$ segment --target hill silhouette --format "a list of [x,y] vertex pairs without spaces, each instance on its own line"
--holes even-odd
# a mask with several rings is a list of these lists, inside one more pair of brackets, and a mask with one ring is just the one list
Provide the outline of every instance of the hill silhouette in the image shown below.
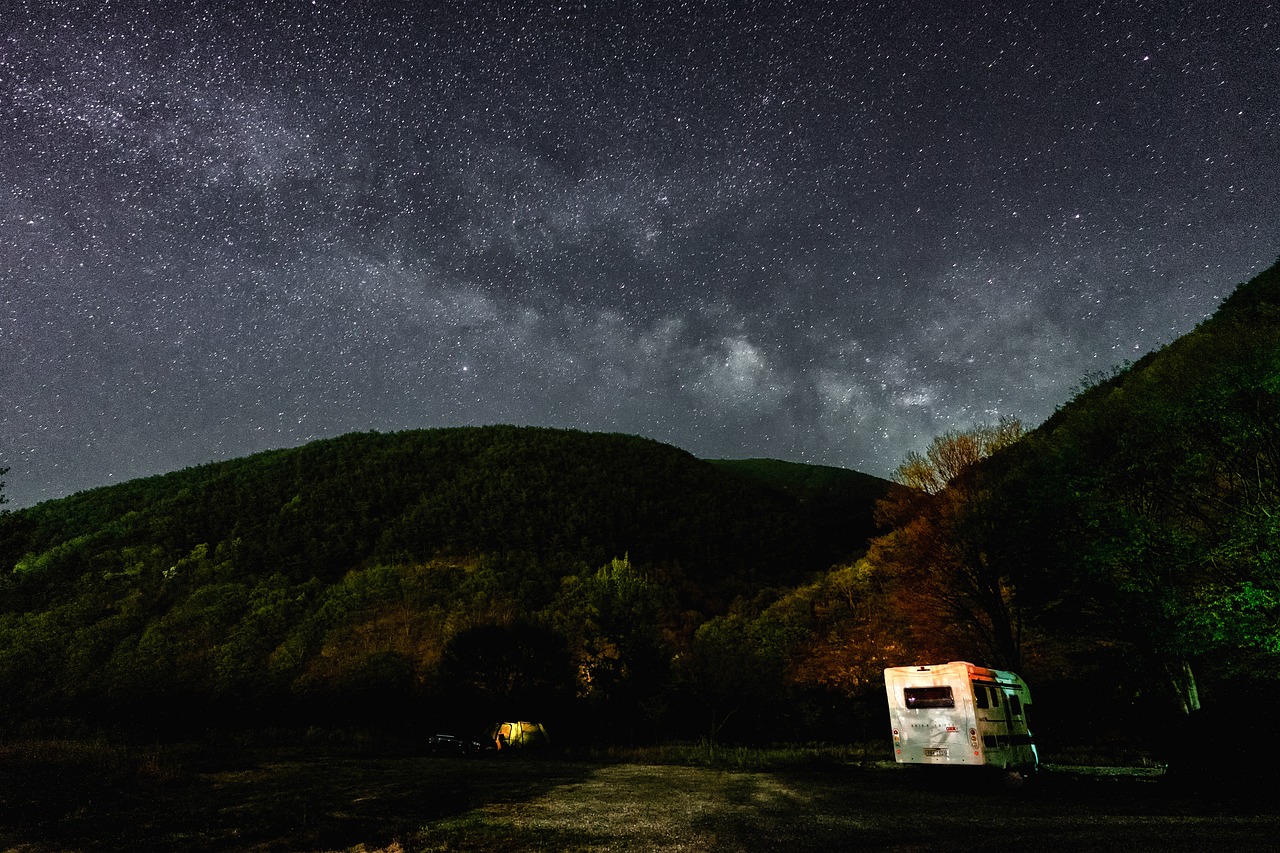
[[677,564],[705,581],[724,575],[785,583],[860,549],[874,529],[870,510],[887,482],[857,472],[765,460],[707,463],[673,447],[634,437],[537,428],[498,426],[352,435],[97,489],[21,511],[6,546],[19,574],[53,578],[132,548],[159,549],[160,561],[176,561],[201,543],[211,550],[235,548],[234,569],[331,580],[367,561],[406,562],[447,555],[489,555],[569,566],[597,565],[623,553],[642,564]]
[[1173,708],[1182,714],[1248,694],[1276,696],[1280,657],[1280,439],[1280,266],[1279,262],[1239,287],[1196,329],[1081,392],[1021,442],[988,461],[982,483],[993,497],[988,512],[994,533],[984,552],[1015,582],[1019,608],[1052,645],[1052,677],[1084,678],[1113,686],[1115,702],[1131,705],[1136,692],[1144,706]]
[[[555,620],[567,578],[586,578],[618,558],[664,596],[667,633],[722,611],[737,597],[795,583],[863,550],[873,532],[872,507],[888,483],[854,472],[765,461],[709,463],[665,444],[629,436],[536,428],[490,427],[356,434],[106,487],[30,507],[4,518],[0,675],[22,686],[9,701],[26,709],[110,704],[126,708],[180,694],[189,705],[367,688],[412,691],[422,686],[450,641],[466,626]],[[360,631],[376,631],[394,610],[405,627],[405,642],[364,653]]]
[[517,426],[355,434],[103,488],[0,516],[0,720],[12,728],[43,719],[111,720],[152,729],[161,720],[239,719],[250,725],[385,721],[559,719],[603,743],[641,731],[653,736],[774,738],[850,729],[850,709],[863,696],[859,731],[883,724],[880,673],[889,664],[996,656],[1019,666],[1036,687],[1045,728],[1064,730],[1106,707],[1105,727],[1160,742],[1161,732],[1202,705],[1280,699],[1280,263],[1238,288],[1194,331],[1087,386],[1025,437],[965,471],[936,496],[845,470],[771,460],[703,460],[649,439]]

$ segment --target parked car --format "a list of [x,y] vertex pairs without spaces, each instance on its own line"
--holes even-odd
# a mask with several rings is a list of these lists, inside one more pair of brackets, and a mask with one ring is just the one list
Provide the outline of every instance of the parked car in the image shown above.
[[434,755],[475,755],[486,751],[486,746],[480,742],[472,739],[460,737],[456,735],[442,733],[433,735],[428,740],[428,749]]

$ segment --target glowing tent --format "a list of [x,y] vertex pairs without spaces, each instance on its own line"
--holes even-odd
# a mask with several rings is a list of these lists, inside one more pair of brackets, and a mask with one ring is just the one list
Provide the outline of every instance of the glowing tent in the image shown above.
[[525,721],[505,722],[495,724],[488,732],[500,751],[509,748],[519,748],[544,747],[550,745],[550,738],[544,726],[539,723]]

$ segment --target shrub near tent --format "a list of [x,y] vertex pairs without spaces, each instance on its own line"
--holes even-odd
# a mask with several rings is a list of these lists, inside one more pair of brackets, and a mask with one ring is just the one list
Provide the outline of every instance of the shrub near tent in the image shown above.
[[496,723],[490,730],[490,736],[494,741],[500,751],[508,748],[521,749],[528,748],[545,747],[550,745],[550,738],[544,726],[540,723],[524,721]]

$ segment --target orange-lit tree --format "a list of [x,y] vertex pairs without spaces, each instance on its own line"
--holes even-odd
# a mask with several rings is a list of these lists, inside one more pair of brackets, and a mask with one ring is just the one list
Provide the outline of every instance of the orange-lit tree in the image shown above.
[[1023,623],[1008,568],[992,558],[990,546],[997,535],[992,514],[993,495],[981,478],[980,463],[996,451],[1019,440],[1024,432],[1018,420],[1002,420],[999,424],[949,432],[935,438],[924,455],[912,452],[894,475],[898,485],[877,506],[878,519],[891,531],[873,541],[867,558],[891,588],[889,600],[911,627],[918,656],[975,657],[991,665],[1015,668],[1021,666]]

